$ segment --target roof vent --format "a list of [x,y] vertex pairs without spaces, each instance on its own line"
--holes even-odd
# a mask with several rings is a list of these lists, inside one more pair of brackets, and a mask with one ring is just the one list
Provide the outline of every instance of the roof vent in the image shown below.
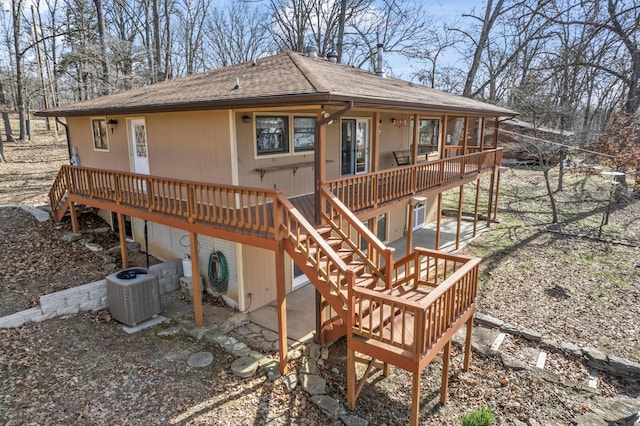
[[240,81],[239,77],[237,78],[236,79],[236,83],[233,89],[233,90],[237,90],[240,89]]
[[337,63],[338,56],[336,52],[332,50],[332,51],[328,52],[326,58],[327,56],[328,61],[333,63]]
[[307,56],[313,58],[317,58],[318,56],[318,50],[315,46],[309,45],[306,49]]
[[386,78],[386,74],[383,68],[383,44],[379,43],[377,45],[377,56],[376,71],[376,75],[381,77]]

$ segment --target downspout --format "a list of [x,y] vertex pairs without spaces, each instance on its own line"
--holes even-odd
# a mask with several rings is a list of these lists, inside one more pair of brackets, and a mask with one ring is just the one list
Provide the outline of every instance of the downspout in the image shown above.
[[65,130],[68,152],[68,157],[71,164],[72,153],[72,150],[70,141],[69,130],[67,124],[63,122],[57,117],[55,117],[56,122],[64,126]]
[[315,221],[318,225],[320,222],[320,185],[322,184],[319,173],[321,164],[320,161],[320,128],[325,125],[339,118],[351,110],[355,103],[350,100],[344,108],[316,122],[314,130],[315,143],[314,152],[314,168],[315,192],[316,209],[315,214]]

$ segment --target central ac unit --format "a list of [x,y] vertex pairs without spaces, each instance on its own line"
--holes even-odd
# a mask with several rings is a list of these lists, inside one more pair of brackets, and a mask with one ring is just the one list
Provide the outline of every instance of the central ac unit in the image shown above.
[[141,268],[131,268],[106,276],[108,302],[109,310],[112,317],[117,320],[128,325],[133,326],[158,314],[161,312],[160,300],[159,281],[158,275]]

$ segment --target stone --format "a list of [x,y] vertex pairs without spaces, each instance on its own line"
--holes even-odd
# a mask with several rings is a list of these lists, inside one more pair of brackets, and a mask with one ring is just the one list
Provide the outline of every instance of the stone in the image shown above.
[[561,350],[566,353],[576,357],[581,357],[583,353],[581,348],[578,346],[570,342],[568,342],[562,341],[559,346],[560,350]]
[[316,374],[317,372],[317,362],[316,360],[309,357],[305,357],[302,362],[302,366],[299,371],[300,374]]
[[321,352],[321,358],[326,361],[329,357],[329,348],[327,347],[322,347]]
[[106,250],[105,253],[111,256],[115,256],[121,253],[121,247],[120,245],[116,245]]
[[239,377],[244,378],[252,377],[256,372],[258,368],[258,361],[254,358],[250,356],[247,356],[236,359],[231,365],[231,369],[234,375]]
[[267,329],[263,329],[261,333],[265,340],[266,340],[269,342],[273,342],[278,340],[278,334],[272,331]]
[[262,327],[257,324],[253,323],[248,323],[245,327],[254,333],[261,333],[262,329]]
[[506,367],[517,371],[526,369],[527,368],[526,364],[523,363],[515,358],[503,353],[500,354],[503,365]]
[[640,375],[640,364],[612,355],[611,354],[608,358],[610,366],[614,369],[612,371],[620,373],[624,375],[629,374]]
[[141,243],[133,241],[135,242],[127,242],[127,247],[128,251],[133,252],[138,252],[140,249],[140,244]]
[[530,418],[527,420],[527,424],[530,426],[540,426],[540,423],[536,420],[534,418]]
[[505,323],[499,329],[507,333],[518,335],[532,341],[542,341],[542,335],[532,330],[525,328],[516,326],[511,324]]
[[308,346],[309,355],[308,355],[310,359],[317,361],[320,359],[321,346],[315,343],[310,343]]
[[339,413],[341,409],[340,403],[333,398],[326,395],[315,395],[311,397],[311,401],[327,416],[331,418],[338,418]]
[[93,252],[100,252],[104,251],[104,249],[100,244],[91,242],[84,245],[86,248]]
[[83,239],[78,240],[78,243],[82,245],[86,245],[86,244],[94,242],[95,238],[93,235],[85,235]]
[[208,352],[197,352],[190,356],[187,361],[188,365],[193,368],[200,368],[208,366],[213,362],[214,357],[212,353]]
[[293,349],[288,352],[288,356],[290,360],[296,360],[302,357],[302,351],[301,351],[298,349]]
[[472,334],[472,347],[479,353],[483,356],[486,357],[493,354],[491,347],[499,334],[499,331],[491,329],[484,327],[475,327]]
[[242,326],[235,329],[235,332],[242,336],[246,336],[252,332],[247,328],[248,327]]
[[304,390],[311,395],[317,395],[326,394],[326,381],[321,377],[316,375],[308,374],[303,374],[300,379],[303,390]]
[[110,264],[114,263],[116,261],[115,257],[112,256],[107,254],[101,253],[99,253],[99,257],[102,258],[105,263]]
[[632,399],[627,397],[606,398],[598,397],[595,404],[591,408],[592,412],[609,424],[632,425],[638,418],[640,408],[640,404]]
[[516,419],[512,421],[512,426],[527,426],[527,423],[523,422],[519,420]]
[[201,340],[204,335],[208,332],[208,329],[207,329],[203,327],[190,327],[185,330],[190,336],[197,340]]
[[279,368],[270,368],[267,372],[267,379],[273,382],[274,381],[281,377],[281,374]]
[[266,358],[264,355],[256,351],[251,350],[248,355],[253,357],[257,360],[261,360]]
[[102,266],[102,269],[107,272],[114,271],[116,268],[117,267],[115,263],[107,263]]
[[499,328],[504,325],[504,321],[482,313],[476,312],[474,316],[475,322],[481,325],[494,328]]
[[181,330],[179,326],[175,326],[160,330],[157,333],[158,336],[173,336],[179,334]]
[[108,227],[100,227],[93,230],[94,233],[106,233],[110,231],[112,229]]
[[577,417],[573,420],[576,426],[608,426],[608,423],[593,413],[586,413]]
[[336,367],[332,367],[331,369],[331,373],[335,375],[339,375],[340,373],[339,369]]
[[365,420],[353,415],[348,414],[344,414],[339,417],[342,422],[343,422],[345,426],[368,426],[369,422]]
[[227,323],[228,322],[234,325],[234,328],[247,324],[249,321],[248,315],[244,313],[240,312],[237,312],[227,319]]
[[80,240],[82,237],[82,235],[78,233],[68,232],[64,232],[62,236],[62,240],[66,242],[72,242]]
[[231,350],[231,354],[237,357],[241,357],[250,355],[251,349],[247,347],[247,345],[241,342],[238,342],[233,346]]
[[283,384],[288,393],[295,389],[298,382],[298,378],[296,374],[294,373],[290,373],[283,377]]
[[234,347],[238,342],[234,337],[227,337],[227,340],[223,343],[223,347],[227,352],[231,353]]
[[269,357],[263,357],[259,359],[258,360],[258,364],[260,369],[264,370],[268,370],[272,368],[279,368],[279,361]]
[[583,351],[584,355],[588,358],[588,360],[593,362],[597,364],[605,364],[607,361],[607,355],[600,351],[594,348],[585,348]]

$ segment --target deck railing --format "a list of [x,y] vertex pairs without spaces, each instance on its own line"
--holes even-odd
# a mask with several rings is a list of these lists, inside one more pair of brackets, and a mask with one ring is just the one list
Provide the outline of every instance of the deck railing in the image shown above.
[[[417,249],[416,253],[396,263],[396,270],[405,268],[404,283],[419,289],[422,283],[435,287],[425,289],[423,298],[419,300],[412,300],[394,295],[389,291],[356,287],[350,290],[349,299],[353,315],[353,334],[377,341],[411,353],[414,361],[419,361],[453,325],[455,321],[471,308],[475,302],[477,291],[478,266],[480,259],[422,249]],[[434,265],[442,265],[439,271],[434,270]],[[363,315],[364,311],[374,312],[369,315]]]
[[502,148],[490,150],[423,163],[384,170],[372,173],[352,176],[325,182],[329,191],[336,195],[350,211],[357,211],[369,208],[374,208],[381,204],[403,197],[408,196],[433,188],[446,185],[493,168],[501,163],[502,157]]
[[356,256],[364,262],[370,273],[377,275],[389,289],[392,283],[390,270],[393,271],[393,258],[394,248],[386,247],[341,201],[325,186],[320,187],[320,200],[321,206],[320,210],[322,222],[331,226],[333,230],[350,246]]
[[71,166],[63,166],[49,194],[52,210],[56,210],[67,189],[71,194],[108,201],[121,205],[144,209],[150,212],[182,217],[190,221],[200,221],[274,235],[279,228],[278,217],[274,218],[274,212],[278,211],[278,196],[283,192],[279,190],[267,190],[229,185],[207,184],[183,180],[163,178],[126,172],[119,172]]

